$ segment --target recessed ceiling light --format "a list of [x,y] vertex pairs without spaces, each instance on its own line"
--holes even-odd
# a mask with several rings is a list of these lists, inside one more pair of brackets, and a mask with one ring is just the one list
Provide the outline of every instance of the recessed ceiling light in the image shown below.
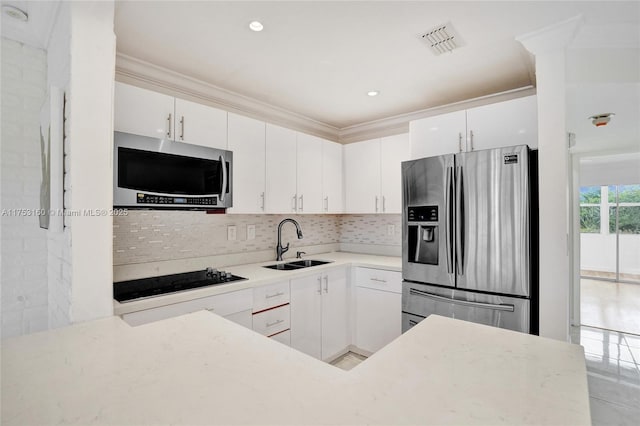
[[371,97],[377,96],[379,93],[379,91],[370,91],[366,93],[368,94],[367,95]]
[[21,21],[26,22],[28,21],[28,14],[22,10],[14,6],[8,5],[2,5],[2,12],[6,15],[10,17]]
[[259,32],[263,30],[264,28],[263,24],[261,22],[257,21],[252,21],[249,25],[249,27],[252,31],[257,32]]

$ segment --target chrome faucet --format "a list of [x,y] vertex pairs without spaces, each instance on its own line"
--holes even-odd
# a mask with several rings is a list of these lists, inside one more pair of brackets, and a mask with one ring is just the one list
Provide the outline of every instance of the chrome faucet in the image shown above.
[[281,231],[282,227],[286,222],[290,222],[294,224],[296,228],[297,234],[298,239],[302,239],[303,235],[300,227],[297,221],[290,218],[286,218],[279,223],[278,228],[278,237],[276,250],[277,256],[277,261],[283,260],[282,255],[289,250],[289,242],[286,247],[282,247],[281,238]]

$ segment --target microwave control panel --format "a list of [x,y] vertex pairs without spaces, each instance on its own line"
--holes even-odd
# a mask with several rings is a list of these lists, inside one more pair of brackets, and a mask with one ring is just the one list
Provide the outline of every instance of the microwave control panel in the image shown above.
[[216,197],[180,197],[172,196],[156,195],[141,193],[137,193],[137,204],[155,204],[184,205],[217,206],[217,201]]

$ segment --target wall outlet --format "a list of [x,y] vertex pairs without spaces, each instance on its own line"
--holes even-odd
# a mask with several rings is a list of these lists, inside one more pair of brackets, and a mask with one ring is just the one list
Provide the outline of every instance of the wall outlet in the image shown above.
[[387,225],[387,235],[389,236],[393,236],[395,233],[395,226],[393,225]]
[[255,238],[255,225],[247,225],[247,240],[254,240]]
[[236,240],[236,226],[232,225],[227,227],[227,238],[229,241],[233,241]]

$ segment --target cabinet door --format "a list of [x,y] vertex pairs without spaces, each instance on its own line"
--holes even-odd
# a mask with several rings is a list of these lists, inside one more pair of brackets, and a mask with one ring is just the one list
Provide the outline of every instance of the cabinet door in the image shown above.
[[347,276],[345,267],[326,272],[322,276],[322,359],[326,360],[346,352],[350,343],[349,318],[349,295],[347,283]]
[[345,166],[345,191],[346,213],[376,213],[381,212],[380,187],[380,139],[374,139],[372,140],[350,144],[344,146]]
[[253,328],[253,320],[252,309],[247,310],[228,315],[223,317],[227,319],[246,328],[251,329]]
[[322,324],[321,320],[322,310],[322,276],[317,275],[306,277],[298,278],[290,280],[290,317],[291,347],[308,354],[316,358],[320,359],[322,354],[321,345],[321,330]]
[[322,213],[322,144],[323,140],[317,137],[301,133],[297,134],[297,192],[298,198],[297,209],[298,213]]
[[176,98],[175,103],[175,140],[203,146],[227,150],[227,112],[216,108]]
[[401,161],[410,160],[410,154],[409,133],[387,137],[381,138],[381,196],[382,194],[381,209],[382,213],[401,213],[402,205]]
[[114,96],[114,130],[123,132],[151,137],[173,139],[174,131],[174,98],[170,96],[122,83],[116,81]]
[[266,185],[265,204],[267,213],[287,213],[296,212],[297,201],[296,186],[296,166],[297,162],[296,145],[296,132],[292,130],[269,124],[266,124]]
[[367,352],[374,353],[389,343],[401,334],[401,294],[388,292],[369,288],[356,287],[356,319],[355,346]]
[[410,124],[410,143],[411,159],[416,159],[460,152],[465,149],[464,140],[466,132],[466,112],[463,110],[454,112],[412,121]]
[[538,144],[537,139],[537,99],[535,95],[483,106],[467,110],[468,151],[505,147],[519,145],[528,145],[532,148],[536,148]]
[[341,144],[324,140],[322,144],[322,186],[323,190],[322,201],[323,202],[322,211],[326,213],[343,213],[343,149]]
[[231,113],[228,114],[228,149],[233,152],[234,159],[233,170],[233,209],[228,209],[229,213],[264,213],[265,209],[265,123],[260,121]]

